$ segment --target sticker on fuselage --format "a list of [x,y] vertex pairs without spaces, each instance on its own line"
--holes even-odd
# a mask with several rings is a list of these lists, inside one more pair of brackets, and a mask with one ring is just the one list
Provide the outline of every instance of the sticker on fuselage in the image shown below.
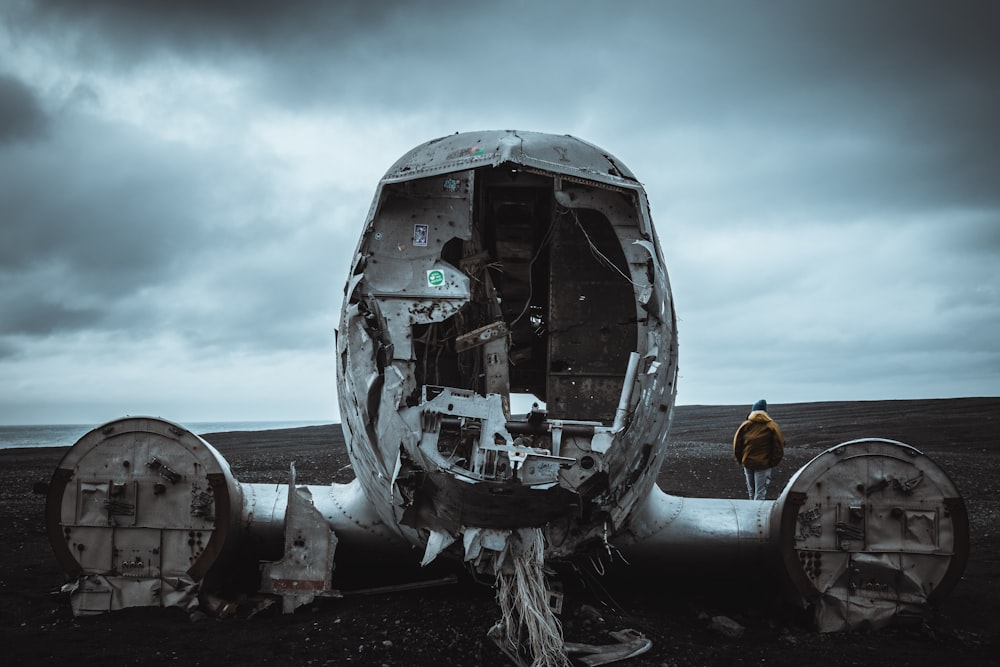
[[415,224],[413,232],[413,247],[425,247],[428,245],[429,231],[429,226],[426,224]]
[[430,287],[438,287],[443,285],[445,281],[444,272],[439,269],[433,269],[431,270],[427,270],[426,275],[427,285]]

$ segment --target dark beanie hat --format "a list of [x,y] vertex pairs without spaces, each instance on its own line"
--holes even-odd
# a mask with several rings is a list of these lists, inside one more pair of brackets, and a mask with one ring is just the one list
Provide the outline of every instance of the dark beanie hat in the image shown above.
[[752,407],[751,411],[767,411],[767,404],[765,399],[760,399],[755,402]]

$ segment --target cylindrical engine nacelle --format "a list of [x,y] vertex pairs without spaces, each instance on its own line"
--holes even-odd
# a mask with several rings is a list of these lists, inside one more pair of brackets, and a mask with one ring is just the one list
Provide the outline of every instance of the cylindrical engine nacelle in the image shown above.
[[817,626],[822,631],[839,631],[864,626],[880,626],[897,617],[921,612],[944,597],[956,584],[965,568],[968,552],[968,519],[964,503],[953,483],[937,465],[913,447],[890,440],[868,439],[847,442],[823,452],[795,473],[776,501],[732,500],[673,497],[655,488],[635,515],[619,543],[628,558],[662,563],[665,558],[712,567],[734,562],[773,565],[804,603],[813,605]]
[[243,501],[241,488],[223,457],[206,441],[180,426],[158,418],[124,418],[96,428],[81,438],[65,455],[54,474],[47,501],[47,531],[58,562],[77,585],[73,600],[75,614],[95,613],[132,606],[185,606],[196,603],[197,584],[216,563],[225,558],[238,530]]
[[862,439],[843,443],[817,456],[793,476],[771,509],[772,540],[776,543],[790,581],[805,601],[814,605],[817,625],[821,631],[838,631],[866,625],[879,626],[898,616],[917,612],[943,598],[959,580],[968,557],[968,517],[963,499],[950,479],[935,463],[911,446],[885,439]]
[[411,546],[380,521],[357,482],[319,487],[296,486],[293,466],[286,484],[239,483],[222,455],[203,439],[176,424],[156,418],[126,418],[103,425],[86,434],[67,452],[54,474],[47,501],[47,531],[56,556],[68,577],[74,614],[90,614],[136,606],[196,606],[203,579],[210,578],[212,586],[260,584],[262,590],[285,596],[287,610],[318,595],[329,594],[334,552],[340,539],[359,559],[372,552],[409,552]]

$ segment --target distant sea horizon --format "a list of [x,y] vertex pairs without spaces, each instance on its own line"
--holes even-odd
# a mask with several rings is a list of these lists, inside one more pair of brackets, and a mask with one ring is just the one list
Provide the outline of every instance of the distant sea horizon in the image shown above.
[[[0,425],[0,449],[73,446],[82,436],[103,424],[63,424],[59,425]],[[337,423],[329,420],[287,420],[283,421],[243,421],[197,422],[179,424],[198,435],[213,433],[237,431],[259,431],[325,425]]]
[[[0,449],[71,446],[84,435],[102,424],[63,424],[59,425],[0,425]],[[240,431],[259,431],[336,424],[340,423],[332,420],[284,420],[280,421],[229,421],[207,422],[180,422],[180,425],[199,435],[214,433]],[[774,403],[774,407],[800,405],[829,405],[878,402],[889,403],[920,403],[925,404],[956,401],[976,401],[1000,399],[1000,396],[969,396],[965,397],[941,397],[918,399],[907,398],[897,399],[859,399],[855,401],[836,400]],[[726,408],[737,407],[733,404],[682,403],[675,406],[680,409]]]

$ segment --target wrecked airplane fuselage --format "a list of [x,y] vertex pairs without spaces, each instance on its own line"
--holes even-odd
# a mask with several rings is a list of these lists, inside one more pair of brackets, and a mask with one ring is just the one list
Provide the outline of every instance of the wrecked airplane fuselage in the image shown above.
[[[345,438],[356,477],[351,483],[317,486],[283,485],[238,482],[219,452],[184,428],[157,418],[129,417],[93,429],[69,450],[53,476],[47,503],[47,528],[56,555],[68,576],[74,613],[88,614],[135,606],[202,606],[229,572],[249,563],[263,592],[281,597],[286,612],[331,591],[331,570],[353,556],[392,552],[426,563],[446,555],[495,580],[503,618],[547,615],[547,628],[533,634],[528,652],[542,663],[565,659],[559,626],[544,605],[546,561],[624,552],[632,560],[770,564],[802,602],[814,605],[818,628],[829,631],[884,623],[943,599],[965,569],[969,528],[963,500],[942,470],[911,446],[875,439],[848,442],[824,452],[798,471],[775,501],[674,497],[656,487],[672,418],[678,366],[676,324],[668,278],[642,186],[614,156],[573,137],[506,131],[454,134],[419,146],[397,161],[379,183],[347,280],[337,340],[339,397]],[[498,626],[493,633],[506,651],[518,628]]]
[[[653,484],[671,420],[677,370],[676,328],[669,285],[642,186],[612,155],[573,137],[517,132],[487,132],[449,136],[420,146],[401,158],[382,179],[361,238],[346,291],[338,342],[341,412],[355,469],[371,472],[359,479],[369,497],[392,499],[378,506],[383,520],[426,551],[425,563],[449,545],[464,558],[489,561],[505,548],[498,531],[527,527],[544,528],[547,556],[568,556],[614,532]],[[512,394],[545,404],[518,415],[511,414]]]

